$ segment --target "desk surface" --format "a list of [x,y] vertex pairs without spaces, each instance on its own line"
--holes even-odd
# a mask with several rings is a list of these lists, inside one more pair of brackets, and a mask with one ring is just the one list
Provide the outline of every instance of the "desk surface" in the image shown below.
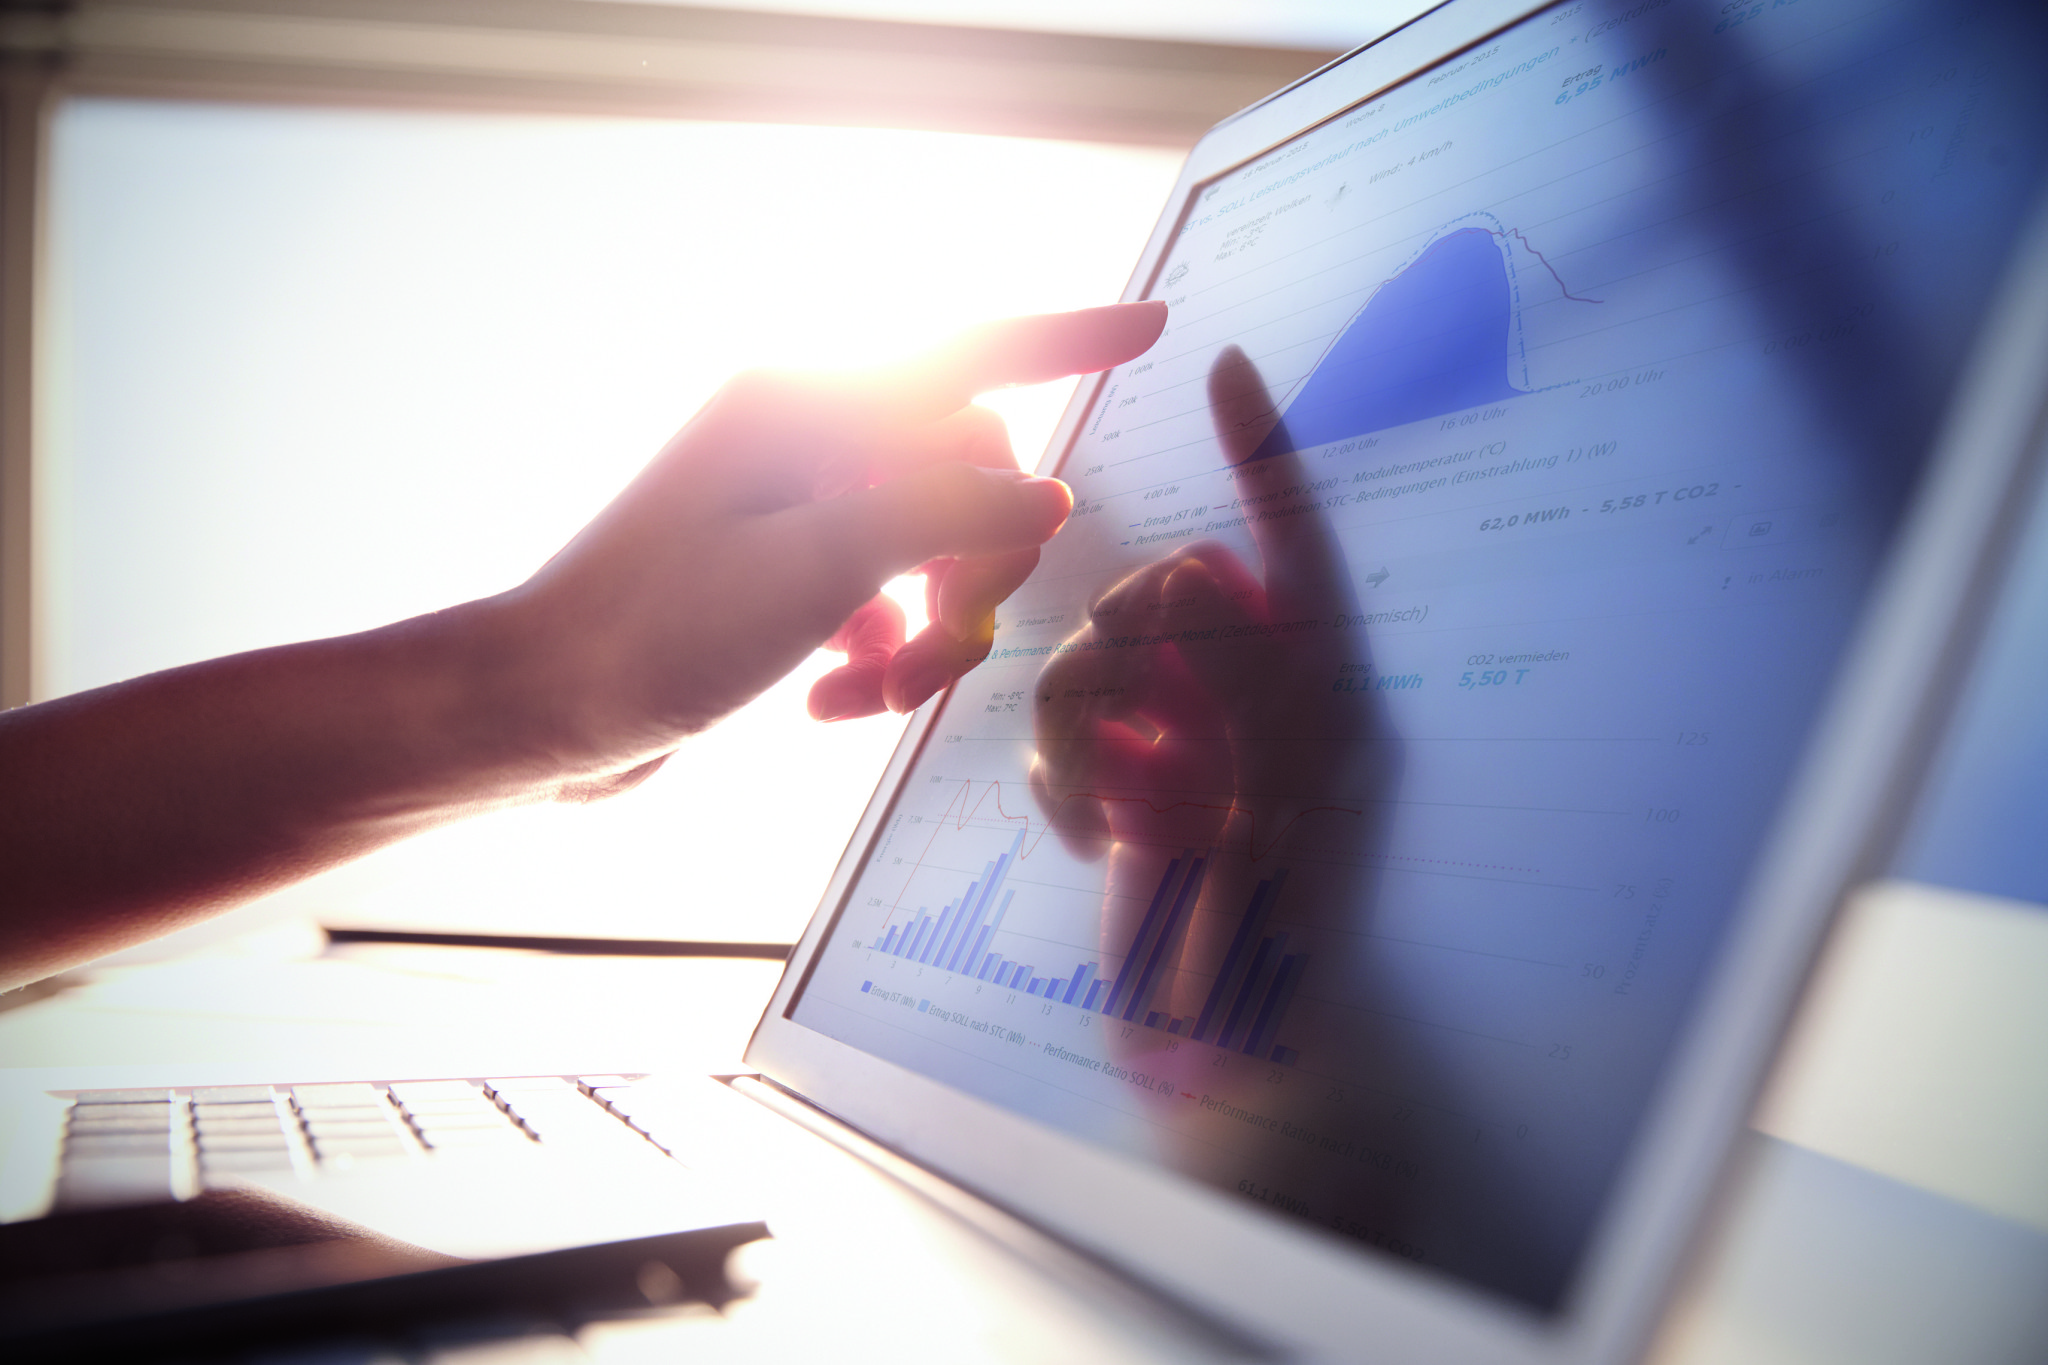
[[[2024,908],[1895,885],[1867,894],[1842,928],[1786,1052],[1720,1227],[1691,1275],[1654,1356],[1658,1365],[1790,1362],[2040,1362],[2048,1354],[2048,1074],[2048,915]],[[54,989],[8,998],[0,1034],[0,1217],[18,1216],[42,1177],[25,1158],[24,1096],[48,1087],[589,1071],[729,1072],[776,979],[780,964],[725,960],[560,958],[520,951],[325,944],[315,928],[285,924],[182,961],[85,973]],[[874,1176],[866,1199],[820,1210],[789,1180],[775,1242],[747,1253],[759,1293],[722,1317],[706,1312],[587,1328],[575,1341],[553,1333],[448,1346],[435,1360],[671,1359],[686,1345],[695,1358],[724,1360],[859,1359],[862,1340],[879,1360],[930,1347],[947,1360],[1188,1359],[1170,1327],[1039,1274],[983,1276],[972,1272],[1008,1252]],[[873,1317],[883,1267],[914,1263],[958,1288],[946,1313],[915,1327]],[[850,1161],[816,1141],[811,1156],[792,1148],[788,1167]]]

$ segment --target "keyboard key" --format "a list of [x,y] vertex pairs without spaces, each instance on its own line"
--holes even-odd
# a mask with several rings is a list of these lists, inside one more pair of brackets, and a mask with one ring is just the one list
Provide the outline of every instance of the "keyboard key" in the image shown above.
[[502,1149],[514,1150],[532,1146],[532,1140],[522,1131],[509,1125],[496,1129],[468,1129],[438,1130],[425,1135],[426,1145],[437,1150],[454,1149]]
[[203,1188],[214,1189],[240,1185],[242,1177],[270,1175],[292,1171],[294,1168],[289,1157],[281,1154],[230,1154],[226,1157],[209,1160],[201,1165],[200,1180]]
[[500,1095],[554,1092],[575,1093],[578,1088],[575,1083],[558,1076],[549,1077],[495,1078],[485,1081],[486,1086],[493,1092]]
[[291,1171],[291,1152],[275,1149],[274,1152],[205,1152],[199,1159],[199,1174],[204,1175],[263,1175],[272,1171]]
[[171,1197],[172,1162],[169,1152],[145,1156],[101,1157],[74,1161],[67,1157],[61,1170],[55,1198],[55,1207],[66,1211],[100,1206],[168,1201]]
[[390,1088],[390,1094],[402,1104],[410,1108],[418,1104],[448,1101],[480,1101],[484,1098],[482,1088],[474,1082],[457,1080],[452,1081],[395,1082]]
[[578,1130],[614,1128],[620,1126],[614,1117],[594,1107],[586,1111],[531,1107],[519,1109],[518,1114],[525,1126],[545,1136],[552,1132]]
[[418,1147],[393,1141],[350,1140],[345,1142],[315,1142],[315,1150],[322,1163],[350,1163],[358,1161],[408,1159],[419,1153]]
[[503,1111],[496,1105],[485,1099],[479,1097],[471,1100],[444,1100],[409,1103],[404,1106],[407,1113],[414,1116],[446,1114],[458,1115],[476,1113],[503,1116]]
[[269,1103],[272,1096],[268,1086],[221,1086],[217,1087],[197,1087],[192,1090],[191,1098],[194,1105],[213,1104]]
[[74,1099],[75,1105],[122,1104],[145,1103],[168,1104],[171,1097],[169,1091],[161,1089],[119,1089],[115,1090],[94,1090],[79,1092]]
[[328,1133],[315,1132],[310,1139],[312,1146],[321,1151],[365,1149],[386,1146],[408,1150],[415,1150],[419,1144],[412,1133],[393,1130]]
[[276,1107],[266,1100],[255,1103],[195,1103],[192,1108],[194,1120],[201,1122],[220,1120],[243,1120],[255,1118],[276,1122]]
[[198,1145],[203,1154],[227,1151],[271,1150],[288,1151],[291,1144],[283,1132],[273,1132],[268,1134],[231,1134],[219,1135],[208,1133],[200,1134]]
[[471,1119],[486,1119],[502,1123],[510,1121],[506,1111],[491,1103],[479,1100],[474,1102],[436,1102],[408,1108],[405,1113],[416,1122],[440,1119],[462,1120]]
[[370,1122],[318,1123],[308,1125],[308,1132],[315,1141],[327,1140],[375,1139],[398,1140],[410,1137],[410,1132],[394,1123],[375,1121]]
[[168,1102],[156,1101],[121,1104],[111,1103],[74,1104],[69,1113],[72,1120],[107,1118],[129,1121],[153,1120],[168,1128],[171,1116],[171,1107]]
[[64,1148],[66,1159],[74,1157],[140,1155],[169,1152],[169,1134],[143,1133],[68,1136]]
[[203,1169],[222,1170],[276,1170],[289,1169],[293,1164],[292,1153],[287,1147],[217,1150],[209,1149],[201,1151],[200,1158]]
[[92,1118],[81,1120],[74,1119],[67,1127],[67,1134],[74,1136],[133,1133],[169,1134],[169,1123],[163,1118],[142,1117],[132,1120],[117,1118]]
[[291,1088],[290,1095],[301,1108],[352,1105],[386,1106],[385,1094],[379,1087],[366,1083],[300,1085]]
[[261,1117],[207,1120],[197,1125],[197,1130],[202,1139],[220,1135],[257,1133],[282,1134],[285,1130],[276,1117],[272,1115]]

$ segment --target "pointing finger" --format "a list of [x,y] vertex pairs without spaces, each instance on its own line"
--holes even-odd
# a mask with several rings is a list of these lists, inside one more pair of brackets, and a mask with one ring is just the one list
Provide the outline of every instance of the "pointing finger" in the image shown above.
[[971,330],[941,348],[897,370],[899,399],[909,415],[931,419],[954,411],[980,393],[1104,370],[1140,355],[1158,339],[1166,324],[1167,306],[1154,300],[1003,320]]
[[[1281,618],[1330,613],[1350,598],[1351,588],[1343,554],[1324,515],[1314,509],[1315,494],[1301,491],[1268,504],[1250,526],[1262,560],[1269,609]],[[1309,481],[1287,435],[1281,416],[1255,364],[1234,344],[1220,351],[1209,373],[1208,392],[1219,436],[1242,492],[1262,494],[1291,487],[1303,490]]]

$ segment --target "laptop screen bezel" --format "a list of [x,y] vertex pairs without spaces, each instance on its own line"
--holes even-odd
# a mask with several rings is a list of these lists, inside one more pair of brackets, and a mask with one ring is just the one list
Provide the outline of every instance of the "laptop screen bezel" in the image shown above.
[[[2018,485],[2029,474],[2048,356],[2048,214],[2038,211],[2020,234],[2013,275],[1981,333],[1914,504],[1901,527],[1771,837],[1755,865],[1722,949],[1564,1306],[1551,1316],[1285,1221],[1175,1174],[1086,1143],[804,1027],[788,1017],[870,846],[933,728],[945,694],[925,704],[908,725],[746,1052],[760,1073],[907,1157],[1172,1294],[1202,1303],[1278,1346],[1346,1359],[1368,1350],[1376,1361],[1617,1361],[1631,1358],[1646,1340],[1750,1107],[1834,911],[1850,888],[1879,869],[1872,859],[1904,809],[1946,708],[1942,661],[1964,657],[2014,525]],[[1142,298],[1197,189],[1221,174],[1552,6],[1519,0],[1451,0],[1216,127],[1193,149],[1123,295]],[[1080,384],[1041,462],[1056,467],[1105,380]]]

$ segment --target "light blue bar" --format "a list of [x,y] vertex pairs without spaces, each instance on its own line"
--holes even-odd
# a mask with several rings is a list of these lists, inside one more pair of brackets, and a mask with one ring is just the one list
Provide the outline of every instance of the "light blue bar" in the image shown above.
[[915,960],[916,954],[928,935],[933,922],[928,914],[921,914],[917,927],[914,939],[900,955],[908,959]]
[[928,964],[940,938],[944,933],[958,906],[958,901],[953,901],[943,907],[941,914],[932,932],[924,942],[921,949],[913,954],[916,961]]
[[963,897],[957,903],[958,909],[951,926],[936,947],[934,964],[949,971],[955,947],[973,916],[974,907],[978,904],[977,891],[985,887],[994,864],[985,865],[981,879],[971,883]]
[[[987,910],[988,903],[1001,881],[1007,854],[986,865],[981,881],[970,886],[967,897],[963,903],[966,907],[950,948],[941,948],[941,964],[947,971],[957,971],[970,942],[979,929]],[[975,894],[978,885],[981,894]]]
[[955,953],[960,965],[949,969],[970,975],[975,964],[982,960],[982,955],[991,932],[991,926],[983,925],[976,934],[971,945],[965,945]]
[[[988,907],[995,899],[1021,848],[1023,835],[1020,830],[1009,849],[992,864],[987,876],[987,882],[968,925],[967,934],[973,934],[987,914]],[[971,965],[999,924],[1014,892],[1005,893],[995,919],[988,923],[987,934],[981,936],[975,944],[971,953],[963,955],[957,948],[954,955],[960,966],[949,965],[949,970],[962,970]]]
[[966,971],[986,947],[1007,908],[1012,892],[1005,894],[995,919],[982,932],[980,927],[989,905],[1000,889],[1022,846],[1023,833],[1020,829],[1007,851],[985,867],[980,897],[975,898],[973,886],[967,894],[974,904],[951,952],[942,951],[943,966],[950,971]]
[[1062,1003],[1069,1004],[1075,1003],[1077,994],[1086,988],[1098,969],[1100,963],[1088,962],[1080,966],[1073,975],[1067,988],[1062,997]]
[[990,953],[984,957],[980,970],[975,975],[975,980],[990,981],[992,972],[1002,960],[1000,954]]

